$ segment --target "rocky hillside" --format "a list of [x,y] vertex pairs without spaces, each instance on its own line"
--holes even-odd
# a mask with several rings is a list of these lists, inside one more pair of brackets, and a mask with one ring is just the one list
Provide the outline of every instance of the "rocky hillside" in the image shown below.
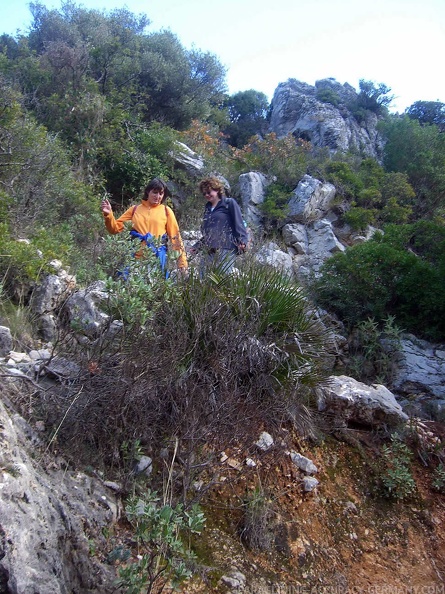
[[[359,122],[351,112],[351,106],[357,98],[357,94],[353,87],[347,83],[343,85],[332,79],[324,79],[316,82],[314,86],[290,78],[287,82],[279,84],[274,94],[271,105],[270,131],[275,133],[279,138],[290,134],[311,142],[315,147],[328,147],[332,153],[338,151],[345,152],[350,151],[374,158],[379,161],[382,159],[383,141],[377,130],[378,116],[372,113],[368,112],[365,120]],[[329,102],[321,98],[330,98]]]

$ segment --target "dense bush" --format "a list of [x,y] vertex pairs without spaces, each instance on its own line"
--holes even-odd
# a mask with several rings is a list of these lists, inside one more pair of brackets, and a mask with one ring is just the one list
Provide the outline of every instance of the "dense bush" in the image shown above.
[[[324,264],[321,277],[314,285],[318,302],[336,313],[346,322],[352,326],[369,317],[382,321],[389,315],[393,315],[398,326],[426,338],[442,341],[445,337],[445,244],[443,239],[445,231],[441,225],[419,223],[415,225],[389,227],[386,236],[379,235],[371,241],[349,248],[346,252],[335,255]],[[431,237],[436,237],[436,247],[431,256],[425,256],[425,245],[431,245]]]
[[[226,276],[218,268],[202,279],[195,275],[171,288],[171,280],[159,281],[150,288],[148,315],[143,316],[144,304],[137,300],[126,302],[128,320],[129,307],[133,306],[135,324],[124,324],[119,358],[89,351],[89,358],[97,357],[101,372],[83,382],[83,391],[70,411],[63,428],[65,438],[75,447],[78,433],[90,435],[103,452],[119,451],[120,443],[140,439],[143,444],[156,449],[172,436],[178,436],[182,453],[196,452],[203,443],[252,440],[258,422],[279,423],[285,420],[293,422],[303,431],[313,431],[309,410],[312,406],[313,388],[329,374],[327,362],[332,347],[329,335],[314,314],[300,288],[274,270],[248,264],[238,276]],[[193,478],[189,475],[184,480],[186,485]],[[65,406],[70,406],[70,399],[64,398]]]

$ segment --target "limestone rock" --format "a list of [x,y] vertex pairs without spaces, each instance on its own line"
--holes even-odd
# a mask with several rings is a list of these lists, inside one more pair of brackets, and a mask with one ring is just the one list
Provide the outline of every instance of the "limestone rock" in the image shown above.
[[4,583],[2,592],[21,594],[38,592],[48,594],[64,594],[75,591],[87,594],[104,594],[111,591],[115,575],[111,568],[103,565],[89,554],[89,539],[94,535],[100,538],[102,528],[109,527],[116,518],[116,503],[113,495],[97,481],[81,473],[61,471],[46,472],[32,460],[28,450],[35,456],[36,450],[23,431],[24,420],[17,415],[10,416],[0,400],[0,514],[0,578]]
[[379,384],[369,386],[350,377],[342,375],[338,376],[331,376],[326,384],[318,388],[318,409],[326,414],[332,414],[343,427],[351,422],[370,427],[388,426],[393,427],[406,422],[408,418],[397,401],[393,393],[384,386]]
[[7,356],[12,349],[13,345],[12,336],[9,328],[4,326],[0,326],[0,356],[2,357]]
[[[364,155],[381,160],[383,148],[383,140],[377,130],[378,117],[370,112],[364,122],[359,123],[348,109],[348,105],[357,95],[350,85],[341,85],[330,79],[317,82],[315,87],[290,78],[286,83],[280,83],[275,91],[272,101],[271,110],[270,131],[276,133],[279,139],[291,133],[296,137],[309,141],[316,147],[327,147],[333,152],[357,151]],[[336,107],[330,103],[321,102],[317,98],[317,91],[330,86],[339,98],[339,103]]]
[[325,183],[306,174],[300,181],[293,193],[293,195],[289,202],[289,216],[293,221],[306,222],[321,219],[329,209],[336,193],[335,186],[329,183]]
[[442,345],[435,345],[426,341],[418,339],[412,335],[405,335],[401,341],[401,349],[396,358],[395,371],[394,377],[391,383],[391,387],[399,392],[407,394],[419,392],[423,392],[433,396],[438,399],[445,398],[445,347]]

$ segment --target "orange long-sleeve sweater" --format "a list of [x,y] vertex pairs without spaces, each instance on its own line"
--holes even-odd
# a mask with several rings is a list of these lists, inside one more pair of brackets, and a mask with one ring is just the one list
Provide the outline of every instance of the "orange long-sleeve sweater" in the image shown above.
[[124,228],[125,221],[132,221],[132,226],[136,231],[142,235],[149,233],[155,237],[159,238],[166,233],[171,241],[173,249],[179,251],[180,255],[177,261],[178,268],[187,268],[187,263],[186,254],[176,218],[171,208],[163,204],[152,206],[142,201],[134,211],[134,206],[127,209],[117,220],[112,212],[104,215],[105,224],[108,231],[112,234],[120,233]]

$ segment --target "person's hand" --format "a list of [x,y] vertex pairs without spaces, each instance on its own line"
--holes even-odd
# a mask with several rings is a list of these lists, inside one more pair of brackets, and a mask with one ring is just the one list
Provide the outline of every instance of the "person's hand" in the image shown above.
[[110,202],[106,199],[104,199],[101,203],[101,209],[103,214],[106,215],[110,214],[112,212],[112,208]]

